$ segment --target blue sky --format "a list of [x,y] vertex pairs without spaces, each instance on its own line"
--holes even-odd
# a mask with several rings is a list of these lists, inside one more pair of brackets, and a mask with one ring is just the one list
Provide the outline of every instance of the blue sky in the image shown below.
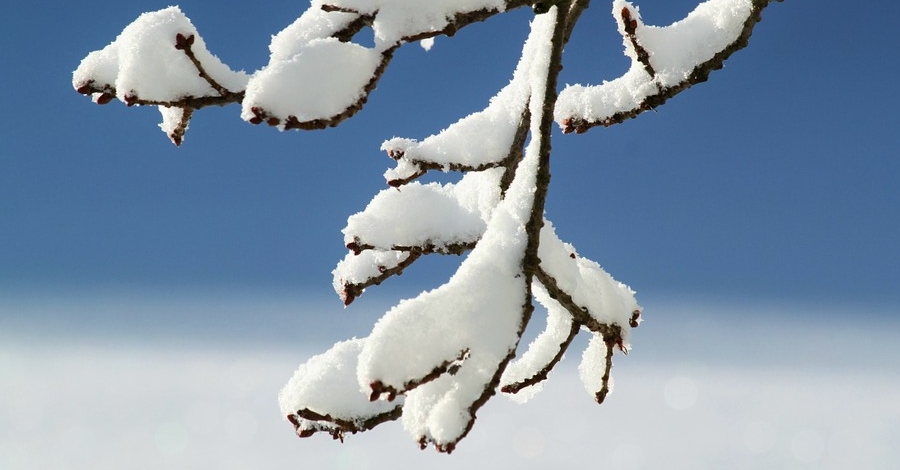
[[[292,468],[307,461],[327,468],[378,468],[394,448],[410,466],[478,467],[495,458],[525,468],[542,468],[593,447],[623,468],[651,468],[686,461],[706,468],[846,468],[850,465],[887,469],[900,458],[892,446],[900,432],[896,376],[900,263],[900,137],[896,125],[900,5],[888,2],[787,1],[770,6],[747,47],[703,83],[631,122],[581,135],[555,135],[548,214],[562,237],[637,291],[648,321],[634,334],[635,350],[616,364],[617,391],[600,411],[582,394],[573,371],[581,343],[532,408],[486,405],[483,420],[451,461],[416,451],[397,425],[336,447],[326,438],[297,443],[276,413],[275,394],[302,359],[349,335],[365,335],[386,306],[446,280],[459,258],[425,259],[343,311],[331,287],[331,269],[345,253],[340,229],[384,184],[381,174],[392,162],[377,148],[391,136],[424,138],[483,106],[510,79],[532,13],[520,10],[439,39],[429,53],[412,44],[401,49],[363,112],[334,130],[282,133],[242,122],[236,106],[198,111],[181,149],[159,132],[157,110],[94,105],[71,89],[71,72],[88,52],[104,47],[137,15],[169,5],[152,1],[20,2],[0,17],[3,111],[0,115],[0,397],[0,467],[19,468]],[[266,64],[269,38],[303,11],[306,2],[284,0],[231,3],[186,0],[180,3],[214,53],[232,67],[252,71]],[[594,83],[619,76],[628,66],[606,2],[594,1],[567,48],[562,83]],[[695,1],[640,1],[645,22],[665,25],[689,12]],[[218,424],[203,423],[214,412]],[[541,456],[524,455],[540,446]]]
[[[319,132],[280,132],[240,121],[237,107],[205,109],[196,116],[182,148],[174,148],[157,128],[156,109],[127,109],[119,103],[98,107],[71,90],[70,75],[84,55],[109,43],[137,14],[166,6],[152,1],[134,2],[94,2],[90,9],[68,4],[29,2],[3,18],[6,104],[0,146],[0,286],[64,289],[134,287],[201,289],[218,286],[329,292],[332,265],[344,254],[339,230],[383,185],[381,174],[391,163],[377,147],[391,136],[422,138],[479,109],[508,80],[527,29],[528,11],[518,12],[466,29],[453,39],[440,38],[428,54],[413,44],[402,49],[363,112],[340,127]],[[836,8],[836,2],[789,1],[769,7],[748,48],[734,56],[709,81],[683,93],[658,110],[621,125],[578,136],[555,135],[552,185],[547,213],[563,237],[640,293],[765,298],[896,301],[900,268],[900,198],[895,108],[900,98],[893,90],[897,67],[889,51],[900,35],[891,25],[899,6],[857,4],[858,19]],[[252,71],[266,63],[268,39],[304,8],[303,2],[268,1],[241,8],[221,8],[208,1],[181,2],[213,52],[233,67]],[[607,6],[599,1],[589,9],[568,49],[562,81],[588,83],[616,77],[628,67]],[[647,23],[666,24],[689,11],[692,2],[648,2],[641,11]],[[422,282],[416,289],[435,285],[446,273],[429,277],[430,268],[418,267],[414,275],[386,286]]]

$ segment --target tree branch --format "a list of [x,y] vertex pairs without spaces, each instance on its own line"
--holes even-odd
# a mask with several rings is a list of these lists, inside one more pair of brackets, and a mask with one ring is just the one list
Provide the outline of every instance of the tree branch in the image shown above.
[[[555,278],[553,277],[542,268],[538,266],[535,276],[547,290],[548,294],[569,312],[572,316],[575,322],[586,327],[591,331],[599,334],[605,339],[614,339],[616,344],[621,344],[622,340],[621,335],[621,327],[614,324],[611,325],[600,322],[594,318],[587,309],[577,304],[569,293],[560,288]],[[633,320],[640,312],[635,312],[632,317]],[[632,325],[637,323],[636,320],[630,322]],[[622,347],[624,353],[624,345]]]
[[[334,417],[328,414],[321,414],[308,409],[297,410],[294,414],[286,416],[288,420],[294,425],[295,431],[299,437],[304,438],[312,436],[315,432],[326,431],[335,439],[343,440],[347,432],[353,434],[370,430],[380,424],[400,418],[402,414],[402,405],[398,405],[386,412],[371,416],[364,419],[356,418],[351,419]],[[301,419],[317,423],[316,425],[302,429]],[[328,423],[323,425],[319,423]]]
[[626,6],[620,12],[627,38],[631,43],[637,55],[637,59],[643,66],[645,70],[650,77],[655,77],[656,73],[650,61],[650,56],[647,50],[640,44],[636,35],[637,24],[637,20],[632,18],[630,9]]
[[601,388],[595,394],[595,401],[599,404],[603,403],[610,390],[610,379],[612,364],[613,348],[617,343],[604,337],[604,342],[606,349],[604,372],[603,376],[601,378]]
[[[569,117],[561,120],[564,133],[582,133],[593,127],[599,126],[608,127],[635,117],[643,112],[660,106],[672,97],[696,84],[706,81],[712,71],[721,69],[724,63],[733,53],[746,47],[755,25],[761,20],[762,11],[773,1],[783,0],[752,0],[751,13],[744,22],[742,30],[736,40],[714,55],[711,59],[696,66],[685,80],[675,85],[666,87],[658,86],[658,93],[648,96],[632,109],[618,112],[598,120],[587,120],[575,117]],[[634,30],[632,26],[629,36],[636,48],[640,61],[651,76],[656,75],[647,55],[641,60],[641,51],[647,52],[634,40]],[[627,29],[633,20],[629,11],[625,8],[621,13]]]
[[560,360],[561,361],[567,350],[578,333],[581,325],[576,322],[572,322],[568,336],[558,346],[557,354],[543,367],[532,376],[509,384],[504,385],[501,389],[502,392],[514,394],[526,388],[541,382],[547,379],[550,372]]
[[402,274],[405,269],[416,261],[424,253],[420,251],[409,251],[407,258],[393,267],[389,268],[379,267],[380,275],[372,277],[361,283],[344,283],[341,295],[344,306],[348,306],[369,287],[380,284],[387,279],[393,276]]
[[379,380],[371,383],[369,400],[374,401],[383,397],[389,401],[393,401],[397,395],[404,393],[426,383],[430,382],[445,374],[455,375],[461,365],[469,356],[469,350],[465,349],[460,352],[455,359],[447,360],[436,366],[431,371],[420,378],[404,382],[400,389],[385,384]]
[[[197,70],[199,76],[205,80],[218,94],[206,96],[188,96],[173,100],[149,100],[141,98],[131,90],[121,97],[127,106],[144,105],[198,109],[208,106],[223,106],[229,104],[242,102],[244,95],[244,90],[234,92],[227,89],[210,76],[192,50],[192,46],[194,42],[194,35],[186,36],[178,32],[175,37],[174,47],[184,53]],[[118,96],[118,91],[111,84],[105,84],[99,88],[93,79],[76,87],[77,92],[85,95],[102,94],[97,100],[97,104],[106,104],[111,101],[113,97]]]
[[[428,243],[416,246],[410,246],[394,245],[390,247],[390,250],[422,254],[450,254],[461,255],[473,249],[477,245],[477,240],[472,241],[462,242],[452,244],[438,245]],[[360,254],[363,250],[377,249],[375,246],[363,243],[356,237],[353,242],[347,244],[346,247],[355,254]]]

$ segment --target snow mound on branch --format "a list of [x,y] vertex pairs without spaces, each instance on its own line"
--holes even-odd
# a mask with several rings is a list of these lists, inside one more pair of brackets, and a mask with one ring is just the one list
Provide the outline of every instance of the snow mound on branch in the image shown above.
[[487,108],[463,118],[437,134],[429,137],[420,142],[412,139],[394,138],[383,143],[381,149],[402,157],[401,161],[429,162],[448,168],[452,165],[459,165],[476,168],[480,166],[499,162],[508,156],[522,118],[525,106],[528,100],[528,86],[526,79],[518,69],[517,74],[511,82],[495,96],[491,100]]
[[[743,29],[744,22],[750,14],[752,7],[752,0],[710,0],[699,5],[684,19],[665,27],[659,27],[640,24],[636,33],[639,43],[650,53],[650,61],[656,71],[659,83],[663,86],[673,86],[687,79],[693,68],[709,60],[737,39]],[[614,7],[627,4],[624,0],[614,1]]]
[[338,12],[327,12],[317,8],[311,8],[304,13],[290,25],[272,37],[269,47],[270,53],[270,62],[289,60],[298,53],[310,42],[316,39],[322,39],[330,37],[336,32],[346,27],[359,16],[358,14]]
[[134,96],[147,101],[171,102],[190,96],[196,97],[220,95],[198,73],[197,68],[183,51],[176,49],[176,36],[194,37],[192,51],[210,76],[220,84],[231,91],[239,91],[247,84],[248,76],[242,72],[234,72],[208,51],[204,42],[194,26],[178,7],[170,7],[159,11],[145,13],[125,28],[114,41],[101,50],[90,53],[73,73],[73,85],[77,88],[91,82],[98,88],[111,87],[117,90],[118,98],[124,102],[126,96]]
[[[307,430],[342,430],[340,422],[348,423],[357,428],[363,428],[367,419],[387,413],[403,404],[403,396],[392,403],[384,401],[369,401],[367,396],[356,385],[356,373],[357,359],[365,340],[355,338],[334,345],[330,350],[311,358],[297,370],[279,394],[279,405],[283,416],[290,416],[303,411],[315,413],[317,419],[296,418],[299,432]],[[321,392],[328,389],[328,393]]]
[[375,35],[376,49],[383,50],[399,43],[402,38],[444,29],[456,14],[484,10],[505,10],[505,4],[503,0],[335,0],[314,0],[312,8],[317,9],[324,5],[334,6],[344,10],[357,12],[364,15],[376,15],[372,25]]
[[[364,343],[360,338],[336,343],[330,350],[311,358],[296,371],[279,395],[279,403],[282,414],[286,416],[300,409],[308,409],[322,413],[329,413],[336,417],[353,417],[365,415],[373,411],[382,412],[390,410],[394,406],[380,401],[370,402],[356,384],[356,375],[357,357]],[[321,393],[322,385],[331,391],[326,394]]]
[[347,226],[343,231],[346,244],[359,243],[387,251],[395,246],[419,246],[432,245],[437,249],[455,244],[477,241],[485,229],[487,220],[500,198],[498,183],[502,170],[495,169],[486,171],[466,174],[458,183],[445,185],[412,183],[397,189],[392,188],[384,190],[374,197],[364,211],[349,217]]
[[[547,319],[545,329],[528,346],[525,352],[509,364],[501,378],[501,384],[506,385],[524,381],[533,377],[552,362],[560,350],[560,346],[567,341],[573,326],[572,317],[558,302],[554,301],[540,283],[535,282],[531,288],[536,300],[542,304],[547,310]],[[525,403],[543,389],[543,380],[531,386],[507,395],[513,401],[517,403]]]
[[[605,368],[605,364],[612,352],[606,345],[602,336],[594,335],[591,339],[588,346],[583,353],[582,360],[579,365],[578,369],[580,378],[588,394],[594,395],[603,388]],[[613,388],[614,382],[612,377],[608,377],[608,391],[611,392]]]
[[375,74],[376,69],[381,62],[381,55],[375,51],[353,43],[346,43],[334,38],[313,39],[302,47],[289,59],[280,60],[277,56],[266,68],[254,74],[247,87],[241,117],[248,121],[257,116],[255,109],[264,110],[266,114],[285,120],[291,116],[301,122],[331,119],[356,105],[366,95],[365,88]]
[[[602,122],[621,112],[627,112],[640,108],[647,98],[660,93],[662,89],[678,86],[687,81],[696,68],[713,58],[739,39],[744,29],[744,24],[753,11],[752,0],[709,0],[697,6],[687,17],[666,27],[646,26],[641,20],[638,8],[626,0],[614,0],[613,13],[625,46],[625,54],[632,59],[632,65],[626,74],[611,81],[604,81],[601,85],[587,86],[579,84],[567,86],[560,94],[554,112],[555,121],[565,128],[565,120],[574,118],[590,122]],[[647,52],[654,74],[650,74],[643,63],[638,60],[639,55],[627,31],[622,15],[624,9],[628,9],[631,19],[635,21],[634,35],[636,42]]]
[[367,250],[358,254],[351,252],[346,255],[344,259],[340,261],[332,272],[333,276],[333,289],[346,303],[345,290],[346,285],[358,285],[380,276],[386,271],[395,268],[409,258],[410,252],[375,250]]

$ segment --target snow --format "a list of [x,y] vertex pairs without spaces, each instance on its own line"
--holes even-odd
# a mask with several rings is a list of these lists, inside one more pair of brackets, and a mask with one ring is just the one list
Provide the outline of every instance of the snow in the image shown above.
[[296,20],[290,25],[272,37],[269,48],[270,52],[270,64],[289,60],[296,55],[302,52],[309,43],[315,40],[329,38],[336,32],[348,26],[358,15],[349,13],[335,12],[326,12],[317,7],[307,10]]
[[[446,284],[398,304],[382,317],[362,344],[356,373],[360,397],[369,389],[389,399],[396,393],[406,393],[402,420],[405,429],[418,441],[449,450],[469,431],[481,397],[493,394],[492,384],[516,348],[523,325],[527,290],[521,264],[527,239],[524,227],[531,215],[540,145],[540,111],[531,115],[532,139],[503,199],[499,199],[497,184],[502,169],[468,173],[459,183],[446,185],[413,183],[380,192],[363,212],[349,218],[344,241],[386,250],[396,246],[445,245],[475,240],[479,242]],[[507,93],[505,99],[529,100],[530,108],[541,110],[547,65],[556,10],[536,18],[522,54],[521,76],[528,93]],[[497,99],[491,102],[499,108],[521,106]],[[334,368],[333,360],[323,360],[319,368]],[[307,362],[303,374],[319,375]],[[517,126],[506,126],[500,129],[511,135]]]
[[[538,237],[539,276],[525,267],[529,220],[544,215],[534,211],[543,148],[550,136],[541,133],[557,10],[555,6],[535,17],[511,81],[481,110],[420,141],[396,137],[381,145],[397,164],[384,175],[393,186],[376,194],[364,210],[349,217],[342,235],[351,252],[334,268],[334,289],[342,296],[347,285],[362,285],[422,253],[471,250],[447,283],[391,307],[366,336],[341,342],[301,364],[279,395],[281,414],[292,420],[301,436],[322,430],[342,436],[348,423],[361,428],[372,419],[402,407],[402,426],[416,442],[450,452],[471,430],[476,414],[499,383],[514,385],[547,370],[568,343],[575,323],[593,332],[578,373],[590,395],[610,386],[606,374],[613,344],[627,352],[634,315],[641,311],[633,291],[560,239],[547,219]],[[141,16],[104,49],[88,54],[73,74],[73,86],[82,91],[89,85],[96,101],[108,100],[111,92],[130,105],[137,99],[166,105],[191,97],[213,97],[225,95],[202,76],[201,69],[230,92],[243,91],[241,118],[256,123],[264,121],[279,128],[332,126],[361,108],[397,47],[406,41],[418,41],[427,51],[433,44],[433,37],[458,15],[478,11],[503,11],[504,0],[312,0],[310,9],[271,39],[269,63],[251,76],[231,70],[208,52],[201,36],[176,6]],[[708,0],[682,20],[664,28],[643,25],[637,8],[624,0],[613,0],[613,10],[632,66],[623,77],[596,86],[568,85],[557,98],[553,118],[562,125],[572,118],[601,123],[615,114],[643,108],[648,97],[684,83],[696,68],[736,41],[751,10],[750,0]],[[547,307],[546,329],[514,360],[534,299]],[[161,106],[162,128],[170,136],[183,131],[193,107]],[[456,183],[407,182],[432,168],[465,172]],[[346,39],[362,19],[374,32],[374,45],[369,48]],[[522,136],[527,124],[527,141],[517,165],[508,165]],[[513,398],[519,402],[530,398],[544,386],[538,382]],[[501,196],[501,183],[509,170],[512,180]],[[184,48],[186,40],[202,67],[195,64]]]
[[159,11],[142,14],[139,18],[125,28],[113,42],[101,50],[90,53],[73,73],[73,86],[77,88],[91,81],[101,88],[107,85],[116,88],[118,100],[126,102],[126,96],[135,96],[143,100],[166,102],[175,101],[187,96],[219,96],[218,92],[211,87],[209,83],[199,76],[196,67],[182,51],[175,48],[176,35],[194,36],[192,50],[209,75],[230,91],[242,90],[248,79],[245,73],[232,71],[206,49],[204,41],[190,21],[178,7],[170,7]]
[[[617,113],[638,109],[647,97],[658,94],[661,88],[676,86],[685,81],[694,69],[737,40],[751,11],[752,0],[709,0],[699,5],[684,19],[665,27],[648,26],[641,21],[638,8],[624,0],[614,0],[612,10],[622,36],[626,54],[633,61],[630,69],[622,77],[596,85],[569,85],[561,92],[554,112],[555,120],[564,128],[566,120],[574,118],[590,122],[601,122]],[[626,32],[621,13],[626,7],[636,22],[635,36],[638,42],[649,54],[649,61],[656,74],[652,77],[638,60],[638,55]]]
[[[582,360],[578,368],[579,376],[588,394],[592,396],[603,388],[603,375],[605,371],[607,355],[613,352],[607,348],[602,337],[598,335],[593,335],[588,346],[584,351],[582,356]],[[613,379],[609,378],[609,388],[611,392],[613,388]]]
[[[532,287],[534,296],[547,310],[546,329],[530,343],[524,353],[509,364],[501,379],[501,385],[508,385],[523,381],[534,376],[552,361],[559,351],[560,345],[567,339],[573,324],[571,315],[557,302],[553,300],[541,284],[535,283]],[[506,394],[513,401],[519,403],[525,403],[543,389],[543,380],[516,393]]]
[[[261,114],[268,118],[276,118],[278,127],[283,129],[292,117],[301,123],[336,122],[344,112],[360,107],[378,74],[377,69],[389,60],[391,51],[405,39],[442,30],[456,14],[482,10],[502,10],[506,4],[501,0],[447,0],[424,2],[416,0],[348,0],[328,1],[314,0],[309,10],[271,40],[269,64],[250,78],[242,105],[242,118],[248,121],[259,119]],[[362,16],[372,16],[371,25],[376,43],[370,49],[351,42],[343,42],[331,36]],[[430,49],[429,41],[421,44]],[[321,9],[326,4],[330,11]]]
[[423,162],[434,163],[446,168],[456,165],[476,168],[480,166],[499,162],[507,157],[528,100],[529,82],[523,71],[529,64],[523,60],[517,68],[510,83],[491,99],[489,106],[484,110],[470,115],[453,124],[446,129],[419,142],[412,139],[394,138],[383,143],[382,149],[399,158],[400,162]]
[[600,323],[620,326],[623,330],[623,339],[627,341],[629,329],[628,325],[633,312],[641,310],[634,297],[634,292],[627,286],[615,280],[596,263],[583,257],[575,255],[574,247],[561,241],[557,236],[551,222],[547,221],[542,229],[539,256],[542,261],[541,266],[554,278],[561,289],[571,295],[576,304],[586,309],[589,314]]
[[181,124],[184,109],[179,107],[174,107],[158,106],[158,108],[162,117],[162,123],[159,125],[160,129],[168,135],[172,135]]
[[365,88],[380,63],[381,55],[375,51],[353,43],[346,43],[333,38],[321,38],[306,43],[290,58],[282,59],[280,54],[273,53],[273,58],[267,67],[253,75],[248,85],[243,103],[242,119],[249,120],[256,116],[254,108],[264,110],[267,114],[284,120],[292,115],[302,122],[320,119],[330,119],[357,103],[365,94]]
[[[301,410],[310,410],[319,414],[359,424],[366,418],[390,411],[402,402],[402,397],[399,402],[371,401],[355,387],[357,358],[365,341],[356,338],[337,343],[328,351],[311,358],[295,372],[291,379],[283,388],[278,398],[282,415],[286,416]],[[299,430],[324,428],[329,429],[336,428],[332,423],[302,419]],[[321,392],[328,389],[328,393]]]
[[397,251],[370,249],[357,254],[350,252],[341,260],[333,271],[333,286],[337,294],[343,295],[345,285],[361,284],[370,279],[377,277],[382,274],[384,270],[394,268],[409,257],[409,253]]
[[348,218],[347,227],[343,230],[345,243],[359,242],[383,250],[389,250],[396,246],[421,246],[430,245],[441,248],[454,244],[473,242],[479,239],[486,226],[486,222],[499,199],[498,181],[500,176],[499,169],[468,174],[456,184],[450,183],[443,185],[437,183],[421,184],[416,182],[397,188],[384,189],[372,199],[365,210]]
[[[316,311],[318,316],[340,316],[339,330],[366,328],[374,309],[347,314],[334,299],[294,294],[195,293],[178,298],[157,293],[126,296],[117,291],[66,296],[56,290],[28,298],[22,292],[0,295],[0,469],[159,470],[275,468],[300,465],[326,469],[425,468],[439,470],[466,468],[583,468],[587,458],[608,461],[611,467],[632,469],[811,468],[827,470],[896,468],[900,458],[900,380],[895,369],[900,357],[897,305],[847,304],[754,304],[742,299],[682,302],[674,298],[643,298],[654,319],[641,327],[642,341],[617,371],[615,402],[600,406],[580,393],[575,361],[562,361],[540,395],[522,407],[506,400],[491,400],[480,412],[477,425],[451,457],[421,451],[405,439],[401,423],[387,423],[376,431],[350,436],[340,445],[324,434],[299,442],[272,399],[296,365],[294,359],[328,349],[339,331],[305,331],[315,315],[296,315],[297,311]],[[161,319],[183,321],[183,326],[148,333],[147,322]],[[847,312],[867,312],[877,329],[860,322],[847,322]],[[837,330],[843,343],[853,347],[834,347]],[[122,315],[124,304],[133,315]]]
[[[650,60],[656,71],[658,83],[663,86],[674,86],[688,78],[690,71],[696,66],[713,58],[715,54],[724,49],[737,39],[743,28],[743,23],[749,15],[752,5],[751,0],[709,0],[699,5],[685,18],[666,27],[660,27],[639,25],[636,33],[641,45],[650,52]],[[614,8],[628,3],[620,0],[614,3]]]
[[404,38],[409,37],[425,32],[439,31],[446,27],[450,19],[457,14],[483,10],[505,10],[504,0],[434,0],[425,2],[418,0],[313,0],[312,9],[321,8],[322,5],[328,5],[365,15],[376,15],[372,25],[375,35],[376,49],[383,50],[396,44]]

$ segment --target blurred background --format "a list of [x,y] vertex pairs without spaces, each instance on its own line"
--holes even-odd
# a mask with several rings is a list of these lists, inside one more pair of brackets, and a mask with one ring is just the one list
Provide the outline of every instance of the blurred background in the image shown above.
[[[588,465],[618,468],[894,468],[900,460],[900,380],[897,376],[900,291],[900,190],[895,80],[899,70],[889,51],[898,41],[898,5],[863,1],[849,11],[834,1],[776,3],[767,9],[749,44],[704,82],[632,121],[580,135],[554,134],[553,175],[547,211],[561,237],[638,292],[646,321],[634,334],[632,353],[615,361],[616,390],[602,407],[595,406],[574,373],[584,341],[576,344],[540,396],[520,407],[498,396],[484,407],[473,432],[451,457],[420,451],[396,423],[338,444],[323,435],[299,442],[279,415],[275,397],[298,364],[338,340],[361,335],[396,301],[440,285],[460,263],[457,257],[421,260],[401,277],[392,279],[343,309],[331,286],[331,269],[345,253],[340,230],[384,185],[382,174],[392,163],[378,148],[392,136],[424,138],[483,106],[510,78],[533,14],[524,8],[463,29],[451,39],[440,37],[428,53],[413,43],[402,48],[361,113],[334,130],[284,133],[243,123],[235,106],[198,111],[180,149],[159,130],[157,110],[94,105],[71,87],[71,72],[90,51],[102,48],[139,14],[169,5],[150,1],[51,4],[43,0],[19,5],[0,17],[3,111],[0,115],[0,469],[287,468],[313,464],[323,468],[506,466]],[[284,0],[228,5],[202,0],[180,2],[213,53],[235,69],[255,70],[267,64],[269,38],[303,12],[307,3]],[[563,83],[596,83],[618,77],[629,67],[607,2],[593,2],[566,49]],[[697,1],[639,1],[644,22],[663,26],[686,15]]]

